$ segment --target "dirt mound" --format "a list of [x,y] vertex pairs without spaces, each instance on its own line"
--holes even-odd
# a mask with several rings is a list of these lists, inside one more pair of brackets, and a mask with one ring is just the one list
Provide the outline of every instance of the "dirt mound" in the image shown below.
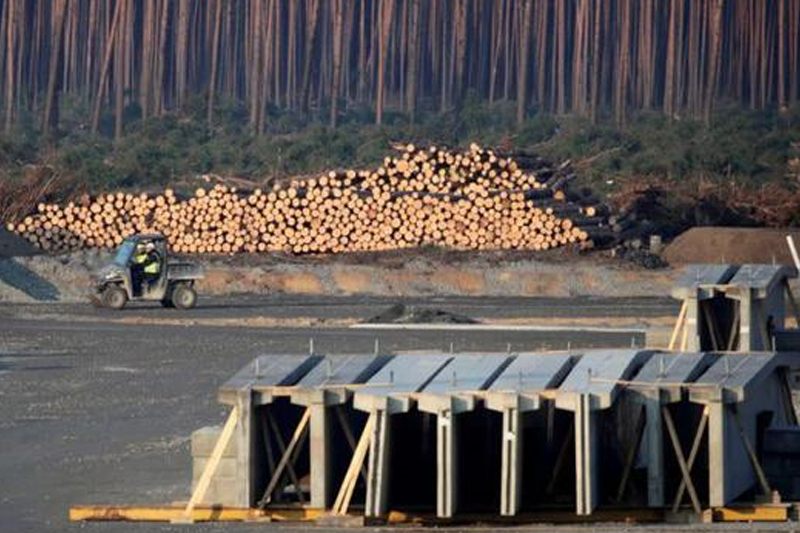
[[794,265],[785,239],[787,235],[793,235],[796,243],[800,247],[800,230],[761,228],[697,227],[680,234],[664,251],[663,256],[669,264],[676,266],[691,263],[730,263],[734,264],[755,263],[769,264],[775,262],[781,264]]
[[365,323],[378,324],[474,324],[479,322],[469,317],[437,309],[422,308],[414,306],[406,306],[402,304],[398,304],[391,307],[385,311],[365,321]]

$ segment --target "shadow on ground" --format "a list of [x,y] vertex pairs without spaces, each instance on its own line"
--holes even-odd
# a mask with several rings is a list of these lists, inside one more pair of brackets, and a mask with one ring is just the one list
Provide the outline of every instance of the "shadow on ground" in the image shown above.
[[37,301],[55,301],[59,300],[60,293],[57,287],[47,280],[14,259],[0,259],[0,282],[1,282],[22,292]]

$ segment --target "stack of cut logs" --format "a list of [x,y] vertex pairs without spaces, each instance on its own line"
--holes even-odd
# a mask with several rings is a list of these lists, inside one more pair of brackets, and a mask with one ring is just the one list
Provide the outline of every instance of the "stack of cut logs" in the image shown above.
[[386,158],[382,166],[373,170],[331,172],[322,176],[275,185],[268,190],[241,191],[222,184],[197,189],[192,197],[181,199],[170,188],[157,195],[117,192],[63,205],[39,204],[37,213],[8,228],[43,249],[53,251],[114,247],[133,233],[160,232],[166,235],[174,251],[181,253],[285,252],[295,254],[330,253],[388,250],[432,245],[461,250],[513,249],[518,250],[545,250],[573,243],[589,246],[594,238],[604,236],[607,210],[574,202],[561,187],[570,177],[566,166],[554,168],[542,159],[531,159],[521,166],[516,160],[473,145],[466,152],[456,153],[438,148],[420,149],[408,144],[397,157]]

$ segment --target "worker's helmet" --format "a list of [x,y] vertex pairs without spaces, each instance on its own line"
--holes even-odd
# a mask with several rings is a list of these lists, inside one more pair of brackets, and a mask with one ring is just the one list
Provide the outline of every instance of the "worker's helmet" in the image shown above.
[[145,251],[150,252],[155,250],[155,246],[153,242],[147,242],[145,245]]
[[138,243],[136,247],[136,252],[139,253],[143,253],[147,251],[147,247],[146,243]]

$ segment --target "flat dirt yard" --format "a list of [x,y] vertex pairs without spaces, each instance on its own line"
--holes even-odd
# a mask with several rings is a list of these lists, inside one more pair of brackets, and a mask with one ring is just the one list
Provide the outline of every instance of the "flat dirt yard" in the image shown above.
[[[237,304],[209,299],[179,323],[157,325],[158,320],[170,312],[159,307],[142,306],[109,315],[83,304],[0,304],[0,513],[0,533],[84,530],[123,532],[172,530],[176,526],[144,524],[69,524],[66,519],[69,506],[77,504],[164,504],[189,498],[191,475],[189,437],[195,428],[223,423],[226,409],[216,402],[216,388],[258,354],[307,353],[311,337],[318,353],[373,353],[376,338],[382,351],[430,349],[458,351],[548,349],[642,345],[641,332],[552,331],[368,330],[339,327],[328,328],[220,326],[198,325],[193,322],[203,315],[206,319],[273,315],[289,320],[305,318],[362,320],[386,309],[389,300],[299,298],[249,298]],[[459,313],[496,319],[544,316],[582,317],[603,316],[624,308],[648,316],[663,316],[676,311],[670,301],[599,299],[574,300],[532,299],[443,299],[429,305]],[[118,323],[119,317],[152,318],[144,323]],[[224,526],[198,525],[194,531],[222,530]],[[423,304],[410,299],[404,304]],[[225,526],[236,529],[254,526]]]

